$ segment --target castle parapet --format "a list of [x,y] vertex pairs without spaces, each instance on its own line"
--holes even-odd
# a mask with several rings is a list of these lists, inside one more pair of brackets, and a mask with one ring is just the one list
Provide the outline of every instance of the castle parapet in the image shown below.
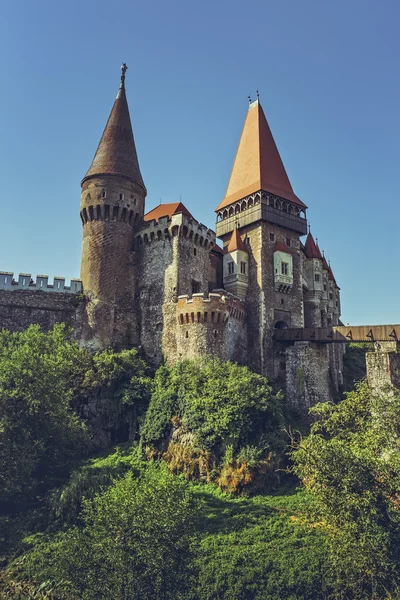
[[185,295],[178,296],[178,321],[180,325],[187,325],[199,323],[208,324],[226,324],[229,319],[234,319],[236,323],[243,323],[246,315],[245,302],[236,297],[225,293],[210,293],[206,297],[204,293],[198,293],[191,296]]
[[135,238],[135,248],[137,249],[143,244],[147,244],[159,240],[170,239],[177,236],[181,236],[190,240],[195,244],[210,250],[215,246],[216,240],[215,232],[209,229],[204,225],[182,213],[170,216],[161,217],[157,220],[153,220],[146,222],[140,230]]
[[7,290],[12,291],[23,290],[49,292],[78,294],[83,291],[82,282],[78,279],[71,279],[69,286],[65,284],[65,278],[55,276],[51,285],[49,282],[49,277],[46,275],[36,275],[36,281],[34,281],[30,273],[20,273],[17,281],[14,277],[14,272],[0,272],[0,290]]

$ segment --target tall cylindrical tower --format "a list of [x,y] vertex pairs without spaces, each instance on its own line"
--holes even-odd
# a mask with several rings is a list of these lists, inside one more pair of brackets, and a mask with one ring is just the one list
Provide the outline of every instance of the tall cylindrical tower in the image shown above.
[[125,346],[136,342],[135,297],[135,262],[132,250],[133,230],[143,219],[146,191],[140,171],[125,91],[125,74],[127,66],[123,64],[122,69],[121,84],[115,101],[92,163],[81,184],[82,188],[80,210],[83,229],[81,268],[81,277],[87,300],[87,323],[84,329],[84,342],[95,348],[103,348],[111,345]]

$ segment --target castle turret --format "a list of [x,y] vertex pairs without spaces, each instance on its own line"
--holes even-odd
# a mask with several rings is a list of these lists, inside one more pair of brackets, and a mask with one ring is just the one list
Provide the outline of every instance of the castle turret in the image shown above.
[[122,68],[121,84],[101,139],[91,165],[81,183],[82,187],[80,213],[83,226],[83,235],[81,269],[81,276],[83,287],[88,299],[87,309],[88,327],[84,337],[95,349],[117,344],[127,344],[136,342],[134,301],[135,283],[135,268],[132,251],[133,229],[143,221],[144,207],[146,191],[140,171],[125,91],[125,73],[127,68],[125,63]]
[[239,233],[238,229],[234,229],[228,244],[225,249],[223,260],[223,281],[225,289],[232,294],[242,299],[245,299],[248,287],[249,269],[249,255],[245,245]]

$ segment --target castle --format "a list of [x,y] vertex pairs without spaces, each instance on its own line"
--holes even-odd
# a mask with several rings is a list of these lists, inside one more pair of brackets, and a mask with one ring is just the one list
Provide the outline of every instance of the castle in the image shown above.
[[[198,222],[181,202],[160,205],[147,212],[145,207],[146,189],[140,170],[125,90],[125,65],[123,65],[120,87],[91,165],[81,183],[80,217],[83,229],[81,280],[74,280],[66,287],[64,278],[56,278],[50,286],[46,276],[38,276],[34,282],[29,274],[21,274],[16,282],[12,273],[0,272],[0,325],[16,331],[36,321],[46,328],[59,321],[71,324],[81,342],[93,348],[140,346],[151,363],[158,364],[164,359],[171,363],[184,358],[195,358],[206,354],[245,364],[269,377],[280,378],[300,390],[296,393],[320,399],[329,399],[332,388],[341,384],[343,344],[319,345],[306,342],[283,346],[274,339],[274,332],[284,329],[323,328],[340,325],[340,291],[332,271],[307,227],[306,206],[294,193],[258,97],[249,106],[225,196],[216,209],[216,232]],[[299,385],[299,368],[307,381]]]

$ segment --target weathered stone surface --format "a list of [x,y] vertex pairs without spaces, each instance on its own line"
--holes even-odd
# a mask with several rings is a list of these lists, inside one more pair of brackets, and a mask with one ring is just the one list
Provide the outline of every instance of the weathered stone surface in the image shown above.
[[296,342],[293,346],[289,346],[286,350],[286,394],[289,404],[305,414],[309,408],[319,402],[332,401],[330,371],[330,360],[328,346],[327,344],[315,344],[308,342]]
[[45,330],[49,330],[55,323],[65,323],[74,329],[77,338],[81,337],[84,320],[84,301],[82,297],[71,293],[49,293],[38,290],[18,290],[12,291],[0,290],[0,327],[12,331],[22,331],[32,324],[38,324]]
[[372,389],[379,393],[394,393],[394,391],[400,389],[400,355],[398,352],[397,342],[382,342],[375,344],[375,351],[366,353],[367,378],[368,384]]

